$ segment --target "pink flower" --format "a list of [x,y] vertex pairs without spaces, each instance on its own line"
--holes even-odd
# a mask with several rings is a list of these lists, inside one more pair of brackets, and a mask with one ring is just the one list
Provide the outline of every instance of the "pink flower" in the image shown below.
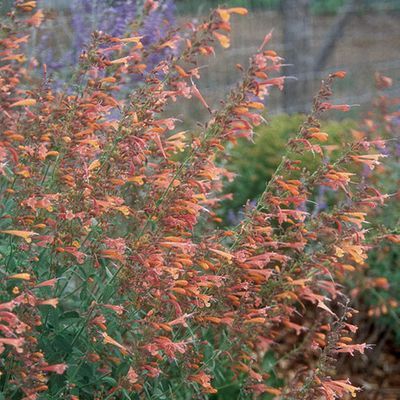
[[24,343],[24,338],[0,338],[0,355],[4,350],[4,345],[6,345],[13,346],[18,353],[22,353],[23,352],[23,348],[22,347]]
[[47,372],[54,372],[57,374],[63,374],[68,367],[67,364],[63,363],[59,363],[61,364],[56,364],[45,367],[42,368],[42,371]]

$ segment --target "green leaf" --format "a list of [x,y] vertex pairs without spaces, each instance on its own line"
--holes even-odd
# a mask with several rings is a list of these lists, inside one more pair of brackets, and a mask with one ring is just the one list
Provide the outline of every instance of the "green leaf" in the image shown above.
[[102,378],[102,382],[103,382],[107,383],[113,387],[117,386],[117,382],[114,378],[107,376]]

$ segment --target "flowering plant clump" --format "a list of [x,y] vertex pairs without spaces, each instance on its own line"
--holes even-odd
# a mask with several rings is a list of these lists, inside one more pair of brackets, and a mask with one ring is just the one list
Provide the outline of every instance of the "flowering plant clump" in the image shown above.
[[[253,127],[262,123],[263,99],[275,88],[281,89],[285,78],[279,75],[282,59],[272,50],[265,49],[272,36],[268,34],[246,69],[238,64],[242,79],[216,110],[210,108],[197,86],[203,58],[214,54],[216,43],[228,48],[231,16],[247,14],[244,8],[216,9],[204,21],[172,31],[150,47],[143,46],[140,35],[116,37],[96,31],[82,56],[71,90],[54,92],[44,64],[42,80],[33,78],[23,52],[29,39],[27,28],[38,25],[42,15],[34,1],[17,1],[15,9],[0,26],[0,185],[1,189],[0,244],[0,360],[2,392],[7,399],[66,399],[205,398],[229,385],[238,385],[241,399],[266,394],[283,399],[334,399],[360,390],[345,379],[335,378],[335,358],[342,353],[364,352],[368,345],[351,342],[357,327],[350,322],[354,312],[341,292],[340,277],[357,269],[364,261],[369,247],[363,225],[369,210],[381,204],[386,197],[367,184],[356,166],[373,168],[380,163],[384,141],[361,138],[345,145],[338,159],[324,163],[326,132],[320,132],[319,115],[331,109],[347,111],[349,106],[330,103],[333,82],[346,76],[341,70],[324,79],[309,116],[288,143],[287,152],[258,201],[236,228],[229,230],[217,229],[217,211],[225,179],[232,175],[215,162],[240,137],[252,138]],[[179,130],[179,120],[167,114],[168,104],[193,98],[210,113],[208,122],[190,131]],[[339,193],[335,209],[309,216],[308,201],[321,184]],[[119,99],[118,92],[138,73],[144,82],[124,100]],[[298,159],[309,151],[319,160],[311,170]],[[147,63],[156,51],[165,57],[146,73]],[[273,353],[276,362],[264,363],[267,355]],[[279,384],[272,383],[272,376],[280,377]],[[145,7],[157,3],[146,0]]]

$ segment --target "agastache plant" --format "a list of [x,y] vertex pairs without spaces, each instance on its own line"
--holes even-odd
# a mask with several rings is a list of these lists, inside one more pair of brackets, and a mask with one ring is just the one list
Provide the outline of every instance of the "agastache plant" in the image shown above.
[[[345,145],[339,158],[325,164],[323,141],[327,134],[320,131],[319,115],[332,109],[347,111],[350,106],[331,103],[333,81],[346,77],[342,70],[324,79],[310,114],[287,145],[287,152],[254,208],[250,208],[241,222],[232,230],[219,229],[216,215],[225,179],[233,175],[215,162],[240,138],[252,138],[253,128],[263,122],[264,100],[272,90],[282,89],[285,77],[279,76],[283,59],[268,47],[272,35],[268,34],[247,67],[237,66],[243,77],[215,110],[199,90],[203,59],[215,54],[215,44],[228,48],[231,16],[248,14],[246,8],[218,8],[201,22],[188,24],[161,37],[157,42],[146,46],[140,31],[120,38],[104,32],[94,32],[80,59],[71,90],[54,92],[44,65],[42,81],[36,85],[20,47],[28,41],[27,29],[40,23],[43,13],[35,11],[36,1],[17,1],[16,8],[0,28],[0,125],[1,129],[0,166],[1,179],[0,258],[0,357],[2,394],[8,399],[205,398],[229,385],[237,385],[242,399],[267,393],[281,399],[336,398],[359,391],[345,379],[335,379],[333,358],[342,353],[364,352],[368,345],[351,343],[356,327],[347,321],[353,316],[339,283],[344,273],[350,273],[364,262],[368,248],[363,225],[368,212],[385,198],[367,188],[354,190],[361,175],[349,170],[358,164],[374,167],[382,159],[375,142],[364,138]],[[175,115],[168,114],[168,105],[191,98],[209,113],[209,120],[197,128],[182,130]],[[305,205],[320,184],[338,192],[344,200],[332,210],[311,216]],[[127,99],[117,96],[128,81],[149,68],[142,85],[130,91]],[[322,162],[312,171],[297,159],[304,152],[312,152]],[[147,64],[153,54],[163,54],[164,49],[172,50],[153,67]],[[272,352],[277,363],[264,365],[265,355]],[[268,380],[273,373],[282,378],[279,386]],[[284,359],[293,362],[290,371],[285,371]],[[147,1],[145,6],[157,8],[158,3]]]

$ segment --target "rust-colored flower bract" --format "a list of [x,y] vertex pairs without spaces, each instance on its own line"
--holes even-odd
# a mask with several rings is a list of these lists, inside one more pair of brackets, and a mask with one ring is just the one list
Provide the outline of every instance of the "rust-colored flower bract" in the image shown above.
[[[225,383],[220,380],[222,368],[248,398],[265,393],[284,399],[334,398],[359,391],[346,380],[332,378],[336,354],[364,352],[367,345],[350,343],[356,327],[348,322],[353,313],[340,289],[343,276],[363,266],[368,248],[365,226],[369,210],[381,204],[385,196],[369,186],[359,172],[362,166],[373,168],[381,163],[383,142],[369,141],[363,137],[345,145],[341,157],[327,164],[323,161],[329,134],[320,130],[318,115],[330,109],[347,111],[350,106],[330,104],[332,81],[346,77],[343,70],[329,76],[322,84],[311,113],[287,145],[287,153],[254,208],[249,210],[240,225],[231,230],[219,229],[217,212],[224,180],[233,177],[218,161],[239,138],[252,138],[254,127],[262,123],[263,100],[271,90],[282,89],[284,77],[279,76],[282,59],[272,50],[266,49],[270,34],[242,72],[242,79],[216,110],[208,103],[198,83],[204,58],[214,54],[214,45],[229,46],[230,22],[234,14],[246,15],[244,8],[216,9],[204,21],[172,31],[158,43],[146,48],[136,32],[125,38],[114,38],[95,31],[90,45],[82,55],[75,80],[68,92],[53,92],[44,66],[43,79],[38,80],[25,63],[24,47],[28,41],[27,28],[40,24],[43,15],[35,10],[36,2],[17,1],[17,8],[0,27],[0,183],[1,191],[0,344],[3,393],[7,399],[63,398],[67,399],[156,398],[158,393],[169,396],[213,394]],[[195,129],[183,131],[178,118],[168,113],[170,102],[183,102],[193,97],[195,104],[209,111],[209,121]],[[333,209],[311,217],[307,206],[320,185],[330,187],[341,199]],[[124,100],[117,95],[132,75],[141,75],[145,81]],[[153,52],[160,54],[167,47],[174,50],[149,72],[144,72]],[[313,171],[301,163],[299,155],[311,151],[319,162]],[[277,388],[269,381],[272,371],[282,379],[283,385]],[[289,374],[279,361],[295,360]],[[262,362],[267,352],[276,358],[276,364]]]

